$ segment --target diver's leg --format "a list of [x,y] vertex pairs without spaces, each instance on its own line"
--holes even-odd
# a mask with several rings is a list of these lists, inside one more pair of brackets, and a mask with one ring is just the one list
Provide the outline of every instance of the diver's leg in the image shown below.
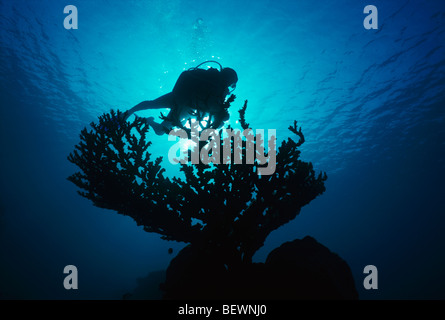
[[168,94],[162,96],[154,100],[150,100],[144,101],[138,104],[126,112],[126,116],[125,119],[126,119],[135,112],[143,110],[155,109],[166,108],[172,108],[173,104],[173,97],[172,93],[168,93]]

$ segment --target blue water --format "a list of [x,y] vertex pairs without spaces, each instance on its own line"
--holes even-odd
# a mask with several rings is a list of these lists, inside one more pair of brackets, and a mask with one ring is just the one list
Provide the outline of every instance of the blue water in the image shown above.
[[[80,130],[110,108],[125,110],[144,100],[151,100],[170,91],[181,71],[210,58],[238,71],[237,99],[230,109],[232,123],[245,98],[249,100],[246,117],[252,128],[276,129],[280,141],[292,135],[286,128],[296,119],[302,127],[307,141],[302,147],[302,158],[328,174],[325,193],[305,207],[296,219],[271,234],[253,260],[262,261],[272,249],[287,241],[311,235],[350,264],[361,299],[444,299],[445,236],[443,231],[445,207],[445,1],[345,1],[167,1],[48,1],[0,1],[0,188],[0,298],[41,299],[119,299],[137,286],[137,279],[145,277],[150,271],[165,269],[183,244],[161,241],[158,235],[146,233],[130,219],[111,211],[97,208],[76,193],[77,188],[65,179],[78,169],[65,159],[79,141]],[[70,264],[77,266],[79,273],[79,289],[67,291],[63,286],[63,267]],[[378,268],[379,288],[371,291],[363,289],[364,267],[370,263]],[[368,3],[378,7],[378,30],[365,30],[363,9]],[[63,7],[73,3],[78,9],[78,30],[65,30]],[[153,137],[152,153],[166,156],[168,145],[165,137]],[[165,161],[170,176],[177,174],[177,168]],[[197,28],[193,28],[199,17],[204,22]],[[174,255],[167,254],[170,247],[174,249]]]

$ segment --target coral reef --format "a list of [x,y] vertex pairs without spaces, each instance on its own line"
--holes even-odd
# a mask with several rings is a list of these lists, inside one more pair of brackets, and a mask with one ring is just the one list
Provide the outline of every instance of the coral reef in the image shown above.
[[257,263],[245,264],[239,268],[228,270],[217,261],[208,256],[204,256],[191,245],[183,249],[172,261],[167,269],[166,281],[161,287],[166,293],[163,298],[175,300],[185,297],[189,299],[257,299],[278,300],[301,299],[357,299],[358,295],[350,268],[344,260],[311,237],[307,236],[304,238],[285,243],[271,252],[264,263]]
[[[95,206],[112,210],[131,217],[148,232],[157,232],[163,239],[189,243],[184,252],[192,250],[196,261],[202,261],[205,256],[207,272],[242,270],[252,266],[252,256],[263,244],[269,233],[295,218],[300,212],[301,208],[325,191],[324,181],[328,178],[325,173],[316,174],[311,163],[301,161],[299,147],[304,141],[304,137],[296,122],[288,129],[299,138],[297,142],[290,138],[284,140],[278,148],[275,174],[269,175],[257,175],[259,164],[235,163],[217,165],[213,164],[180,164],[185,179],[175,177],[171,179],[164,176],[165,169],[161,167],[162,157],[153,159],[148,150],[150,146],[148,125],[141,117],[131,122],[124,121],[124,113],[112,111],[101,116],[98,123],[91,123],[91,130],[83,129],[80,135],[80,142],[68,157],[69,161],[77,165],[81,170],[67,178],[81,189],[80,194],[92,201]],[[245,118],[247,100],[239,112],[242,130],[248,128]],[[167,279],[166,289],[172,281]],[[241,149],[246,150],[245,140]],[[204,146],[205,142],[200,144],[199,149]],[[256,147],[260,147],[254,139]]]

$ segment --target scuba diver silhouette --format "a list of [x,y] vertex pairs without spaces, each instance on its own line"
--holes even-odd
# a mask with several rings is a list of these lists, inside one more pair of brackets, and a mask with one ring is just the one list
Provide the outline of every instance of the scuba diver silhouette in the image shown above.
[[[226,97],[236,88],[236,84],[238,80],[237,73],[232,68],[224,68],[216,61],[205,61],[197,66],[181,73],[172,91],[154,100],[143,101],[126,112],[125,120],[136,111],[164,108],[168,108],[171,110],[166,117],[161,112],[162,123],[156,123],[153,116],[146,119],[147,124],[151,126],[157,135],[168,134],[173,127],[182,127],[189,118],[193,115],[205,113],[209,113],[208,128],[219,129],[225,121],[229,119],[229,114],[227,110],[230,104],[226,102]],[[199,68],[203,63],[213,62],[219,64],[220,70],[214,68],[204,69]]]

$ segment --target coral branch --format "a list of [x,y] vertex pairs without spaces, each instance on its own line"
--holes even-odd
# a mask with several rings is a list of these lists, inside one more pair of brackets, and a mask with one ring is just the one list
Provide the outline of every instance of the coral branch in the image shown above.
[[241,127],[245,130],[249,128],[250,126],[245,120],[245,113],[247,108],[247,104],[248,100],[245,100],[243,107],[238,111],[240,115],[240,123]]
[[294,125],[289,127],[288,129],[295,134],[300,138],[298,143],[296,143],[296,147],[298,147],[302,145],[305,141],[304,135],[303,135],[301,127],[298,130],[297,126],[297,122],[298,121],[294,120]]

